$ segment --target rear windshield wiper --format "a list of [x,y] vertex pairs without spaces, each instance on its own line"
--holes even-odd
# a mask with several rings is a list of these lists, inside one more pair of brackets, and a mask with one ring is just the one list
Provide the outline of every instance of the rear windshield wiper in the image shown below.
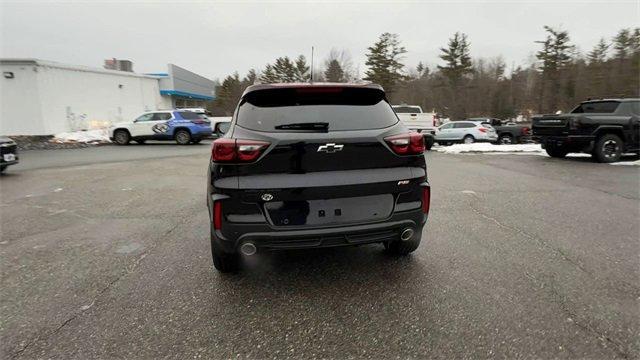
[[323,131],[328,131],[329,123],[325,122],[312,122],[308,123],[298,123],[284,124],[275,126],[275,130],[300,130]]

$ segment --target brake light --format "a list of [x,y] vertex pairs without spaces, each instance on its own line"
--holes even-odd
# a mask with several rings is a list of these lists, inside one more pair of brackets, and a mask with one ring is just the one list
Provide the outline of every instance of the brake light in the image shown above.
[[213,222],[214,228],[215,230],[219,230],[221,229],[222,217],[222,206],[221,201],[215,201],[214,203],[213,216]]
[[488,131],[487,128],[481,127],[479,127],[478,130],[483,133],[486,133]]
[[303,94],[314,94],[335,93],[339,93],[343,92],[343,88],[341,87],[299,87],[301,88],[296,88],[296,93]]
[[430,207],[430,186],[424,186],[422,189],[422,212],[426,214],[428,214]]
[[437,123],[435,115],[432,117],[432,122],[434,127],[438,126],[437,125]]
[[530,133],[530,128],[528,127],[524,127],[521,129],[521,133],[524,135],[529,135]]
[[425,149],[424,139],[422,134],[415,132],[411,132],[409,133],[401,134],[388,137],[384,139],[394,152],[398,155],[415,155],[424,153]]
[[212,161],[222,163],[229,163],[231,162],[240,163],[254,162],[270,144],[270,143],[262,141],[252,140],[235,139],[221,138],[213,142],[212,149]]

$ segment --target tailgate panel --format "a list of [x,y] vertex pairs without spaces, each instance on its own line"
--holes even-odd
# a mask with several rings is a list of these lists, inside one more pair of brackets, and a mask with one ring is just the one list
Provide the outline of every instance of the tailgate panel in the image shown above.
[[353,223],[381,220],[389,217],[393,209],[394,199],[393,194],[382,194],[379,195],[329,199],[269,202],[264,205],[269,222],[275,226],[327,225]]

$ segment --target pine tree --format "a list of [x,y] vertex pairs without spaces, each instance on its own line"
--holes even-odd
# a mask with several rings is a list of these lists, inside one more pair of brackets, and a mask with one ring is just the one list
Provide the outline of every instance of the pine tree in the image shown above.
[[216,107],[220,109],[226,116],[231,115],[244,88],[241,84],[238,73],[236,71],[234,74],[226,77],[217,91],[217,97],[215,101]]
[[[548,35],[545,40],[536,42],[543,45],[543,49],[536,53],[536,57],[541,61],[542,80],[539,87],[540,91],[538,108],[541,112],[547,110],[556,111],[558,102],[559,92],[561,88],[561,84],[560,73],[572,60],[571,54],[574,48],[573,46],[569,44],[570,39],[567,31],[562,31],[554,29],[548,26],[543,26]],[[549,106],[545,108],[545,95],[548,95]],[[547,94],[547,87],[550,92]]]
[[309,73],[310,68],[307,64],[306,59],[303,55],[299,55],[295,62],[295,75],[294,77],[296,82],[306,82],[310,80],[310,71]]
[[309,67],[304,56],[300,54],[294,63],[288,56],[276,58],[274,65],[269,64],[265,65],[265,69],[260,77],[260,81],[264,83],[282,83],[303,82],[308,81],[310,76]]
[[557,71],[571,62],[571,51],[573,50],[573,46],[569,44],[570,39],[567,31],[562,31],[556,30],[548,26],[544,26],[545,31],[547,31],[547,38],[543,41],[537,41],[543,44],[543,49],[537,52],[537,58],[542,61],[542,68],[543,72],[550,72]]
[[337,59],[332,59],[329,63],[324,73],[325,80],[329,82],[345,82],[344,76],[344,72]]
[[442,55],[439,57],[447,63],[443,66],[437,66],[441,71],[449,80],[452,85],[456,87],[464,76],[472,72],[472,64],[470,54],[470,44],[468,43],[466,34],[458,32],[456,32],[453,37],[449,39],[448,48],[441,48]]
[[620,60],[625,59],[628,57],[631,46],[632,39],[632,35],[629,29],[621,29],[618,33],[613,39],[613,43],[614,53],[615,58]]
[[631,52],[635,53],[636,54],[640,53],[640,28],[635,28],[633,32],[630,37],[630,42]]
[[265,69],[262,73],[260,77],[260,81],[263,83],[268,84],[275,83],[279,82],[279,78],[276,73],[274,67],[270,64],[265,65]]
[[604,38],[601,38],[597,45],[587,54],[588,64],[597,64],[604,63],[607,58],[607,53],[610,46],[611,45],[607,44]]
[[[341,72],[341,76],[334,75],[330,76],[335,79],[340,79],[339,82],[347,82],[355,78],[352,62],[350,54],[347,50],[339,50],[332,48],[327,58],[324,62],[324,69],[322,72],[323,76],[322,77],[326,78],[326,81],[332,81],[327,78],[326,74],[330,67],[333,67],[336,72],[338,67]],[[314,75],[314,80],[318,79],[318,77]]]
[[286,57],[281,57],[276,59],[274,66],[274,70],[279,82],[287,83],[296,82],[296,69],[294,64],[289,57],[285,56]]
[[421,62],[420,61],[416,67],[417,78],[426,78],[428,77],[430,73],[430,69],[425,65]]
[[243,78],[242,83],[243,87],[245,88],[254,84],[255,84],[258,77],[257,73],[255,69],[250,69],[245,77]]
[[401,45],[398,34],[383,33],[377,42],[373,46],[368,47],[367,60],[365,64],[369,67],[365,74],[365,79],[381,85],[385,89],[387,93],[393,93],[397,88],[398,83],[405,79],[402,70],[405,65],[401,63],[402,56],[407,50]]

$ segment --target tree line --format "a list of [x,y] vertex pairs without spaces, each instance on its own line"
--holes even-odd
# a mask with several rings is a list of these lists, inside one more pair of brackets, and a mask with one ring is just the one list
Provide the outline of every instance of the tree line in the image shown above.
[[[453,34],[446,45],[440,48],[440,63],[431,69],[421,62],[413,69],[404,65],[406,51],[398,34],[384,33],[367,50],[364,77],[354,67],[348,52],[333,49],[321,65],[314,72],[312,81],[346,82],[360,80],[370,81],[383,86],[391,103],[395,104],[404,103],[421,106],[426,111],[432,111],[455,120],[475,116],[489,116],[507,119],[521,116],[527,119],[534,114],[569,110],[579,102],[591,98],[614,97],[640,97],[640,28],[619,30],[610,40],[603,38],[585,55],[572,44],[568,31],[545,26],[534,57],[525,65],[513,66],[507,72],[507,65],[501,56],[490,58],[471,58],[471,40],[466,34],[459,32]],[[217,98],[209,106],[214,115],[227,116],[231,115],[244,89],[253,83],[306,82],[311,80],[311,70],[306,58],[301,54],[297,58],[280,57],[260,71],[252,69],[242,79],[237,72],[226,77],[217,88]]]

